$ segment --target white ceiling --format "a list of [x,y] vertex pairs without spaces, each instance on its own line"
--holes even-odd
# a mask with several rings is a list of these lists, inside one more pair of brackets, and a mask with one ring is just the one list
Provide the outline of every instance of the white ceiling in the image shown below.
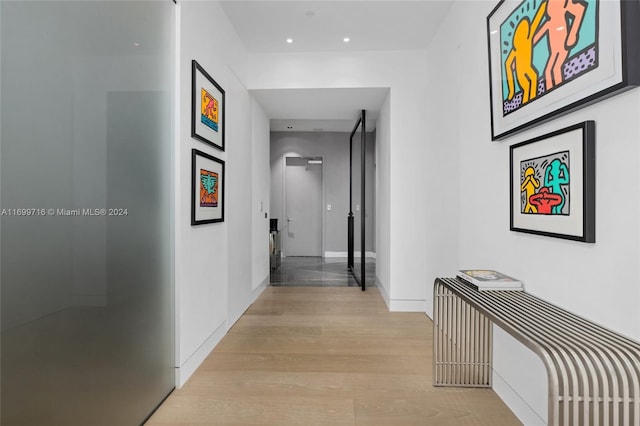
[[[256,0],[252,1],[233,0],[220,2],[222,6],[245,46],[250,53],[368,50],[409,50],[426,48],[453,3],[453,0],[438,0],[388,1],[370,0],[348,1],[274,1]],[[345,35],[350,38],[349,44],[342,41]],[[291,45],[286,43],[287,38],[293,38]]]
[[[273,53],[294,52],[400,50],[425,49],[449,10],[454,0],[381,1],[377,0],[336,1],[285,0],[281,1],[251,0],[220,1],[224,10],[249,53]],[[373,129],[381,107],[388,93],[389,88],[367,88],[363,89],[341,89],[251,90],[252,94],[256,97],[271,120],[271,129],[286,131],[351,131],[362,109],[366,109],[371,121],[367,119],[367,130]],[[293,38],[293,43],[287,44],[286,38]],[[349,44],[343,41],[344,36],[350,38]]]
[[372,131],[375,127],[375,121],[379,116],[380,107],[388,95],[389,88],[346,88],[342,89],[292,89],[270,90],[251,90],[251,92],[263,108],[267,116],[271,118],[271,131],[335,131],[350,132],[360,115],[361,109],[365,109],[367,113],[366,131]]

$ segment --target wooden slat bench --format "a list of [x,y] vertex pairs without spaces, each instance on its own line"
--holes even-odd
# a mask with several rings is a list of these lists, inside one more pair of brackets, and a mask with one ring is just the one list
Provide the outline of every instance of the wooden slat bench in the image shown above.
[[548,425],[631,425],[640,426],[640,343],[632,340],[523,291],[478,291],[457,278],[436,278],[434,286],[434,317],[433,374],[435,386],[458,386],[491,387],[492,365],[492,322],[536,353],[542,360],[546,368],[548,381]]

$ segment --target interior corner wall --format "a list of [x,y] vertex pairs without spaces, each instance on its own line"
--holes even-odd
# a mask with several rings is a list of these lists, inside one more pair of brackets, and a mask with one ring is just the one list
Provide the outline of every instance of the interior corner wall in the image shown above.
[[[175,283],[176,289],[176,330],[177,346],[176,385],[181,387],[256,296],[253,275],[268,262],[268,246],[265,246],[263,258],[253,252],[255,208],[254,203],[254,181],[267,178],[268,156],[267,135],[261,134],[267,128],[264,123],[266,119],[259,105],[254,104],[245,86],[248,54],[218,1],[188,1],[178,2],[177,25],[178,48],[177,59],[177,97],[179,104],[177,120],[176,163]],[[225,91],[225,152],[191,137],[191,62],[194,58]],[[194,148],[225,161],[225,222],[194,226],[190,226],[191,192],[191,156]],[[254,173],[247,165],[259,164],[261,157],[265,164]],[[252,258],[252,268],[247,268],[247,258]],[[247,117],[256,118],[258,124],[254,125]],[[260,227],[256,220],[256,230]]]
[[[428,206],[434,202],[427,194],[409,195],[408,191],[424,183],[426,178],[425,159],[428,153],[423,129],[428,95],[426,79],[427,57],[424,51],[371,51],[367,52],[341,52],[254,54],[249,55],[249,89],[345,88],[388,87],[391,93],[389,108],[389,134],[388,155],[389,212],[388,233],[383,230],[381,235],[377,235],[377,252],[385,245],[389,248],[385,256],[376,255],[377,268],[385,273],[377,276],[383,288],[388,289],[387,303],[392,310],[426,311],[426,277],[431,276],[436,265],[427,259],[427,243],[438,224],[428,224],[424,218]],[[378,164],[387,160],[378,158]]]
[[[429,48],[429,57],[439,59],[429,64],[430,93],[443,107],[427,134],[430,139],[442,138],[446,131],[452,148],[443,151],[435,170],[440,176],[451,177],[451,171],[460,177],[440,180],[442,194],[457,194],[457,200],[446,197],[446,210],[455,213],[458,230],[449,236],[458,241],[453,248],[446,239],[448,253],[457,253],[456,265],[451,265],[448,275],[460,267],[496,269],[523,280],[526,291],[634,339],[640,340],[640,294],[638,260],[640,253],[640,205],[638,197],[628,195],[640,192],[639,141],[640,89],[632,90],[555,119],[498,142],[491,142],[486,31],[486,17],[495,6],[495,2],[462,1],[455,3]],[[509,231],[509,146],[585,120],[596,120],[596,244],[590,244]],[[543,363],[526,348],[497,328],[494,337],[494,388],[525,425],[545,424],[547,417],[547,381]]]
[[427,56],[429,61],[425,78],[429,84],[427,106],[424,123],[427,154],[424,159],[426,176],[422,186],[423,191],[430,199],[429,207],[426,211],[424,220],[430,224],[431,236],[426,242],[430,269],[425,278],[426,294],[426,312],[431,318],[433,313],[433,284],[436,277],[451,276],[458,268],[458,250],[460,207],[459,202],[460,168],[460,132],[465,123],[464,117],[459,113],[460,103],[464,102],[456,90],[459,80],[469,68],[458,55],[456,43],[449,39],[451,35],[444,22],[431,44]]
[[252,111],[251,116],[252,120],[252,144],[253,148],[251,165],[252,177],[252,232],[253,236],[252,245],[252,291],[268,284],[270,271],[269,256],[264,254],[269,252],[269,220],[271,216],[270,195],[270,169],[268,160],[270,155],[270,121],[258,102],[252,98]]
[[390,119],[390,101],[393,94],[389,93],[382,104],[376,130],[376,172],[375,176],[376,200],[375,208],[376,260],[376,284],[388,307],[391,303],[389,298],[391,277],[390,253],[390,183],[390,154],[391,142]]

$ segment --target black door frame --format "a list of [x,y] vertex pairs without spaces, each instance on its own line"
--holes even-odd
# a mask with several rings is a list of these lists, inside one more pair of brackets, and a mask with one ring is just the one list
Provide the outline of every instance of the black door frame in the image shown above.
[[[348,225],[348,268],[352,275],[364,292],[366,287],[365,272],[365,259],[366,255],[365,248],[365,206],[366,196],[365,192],[366,186],[366,126],[365,122],[366,118],[366,111],[361,109],[361,114],[356,123],[350,135],[350,144],[349,151],[350,155],[349,166],[349,202]],[[353,138],[357,130],[361,126],[361,134],[361,207],[360,211],[361,219],[361,252],[360,279],[354,271],[354,228],[353,203]]]

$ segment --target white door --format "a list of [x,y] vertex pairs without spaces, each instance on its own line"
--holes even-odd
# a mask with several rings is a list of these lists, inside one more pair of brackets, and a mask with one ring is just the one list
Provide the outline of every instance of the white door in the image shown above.
[[321,256],[322,202],[322,164],[309,164],[309,158],[287,157],[285,171],[285,213],[284,250],[285,256]]

